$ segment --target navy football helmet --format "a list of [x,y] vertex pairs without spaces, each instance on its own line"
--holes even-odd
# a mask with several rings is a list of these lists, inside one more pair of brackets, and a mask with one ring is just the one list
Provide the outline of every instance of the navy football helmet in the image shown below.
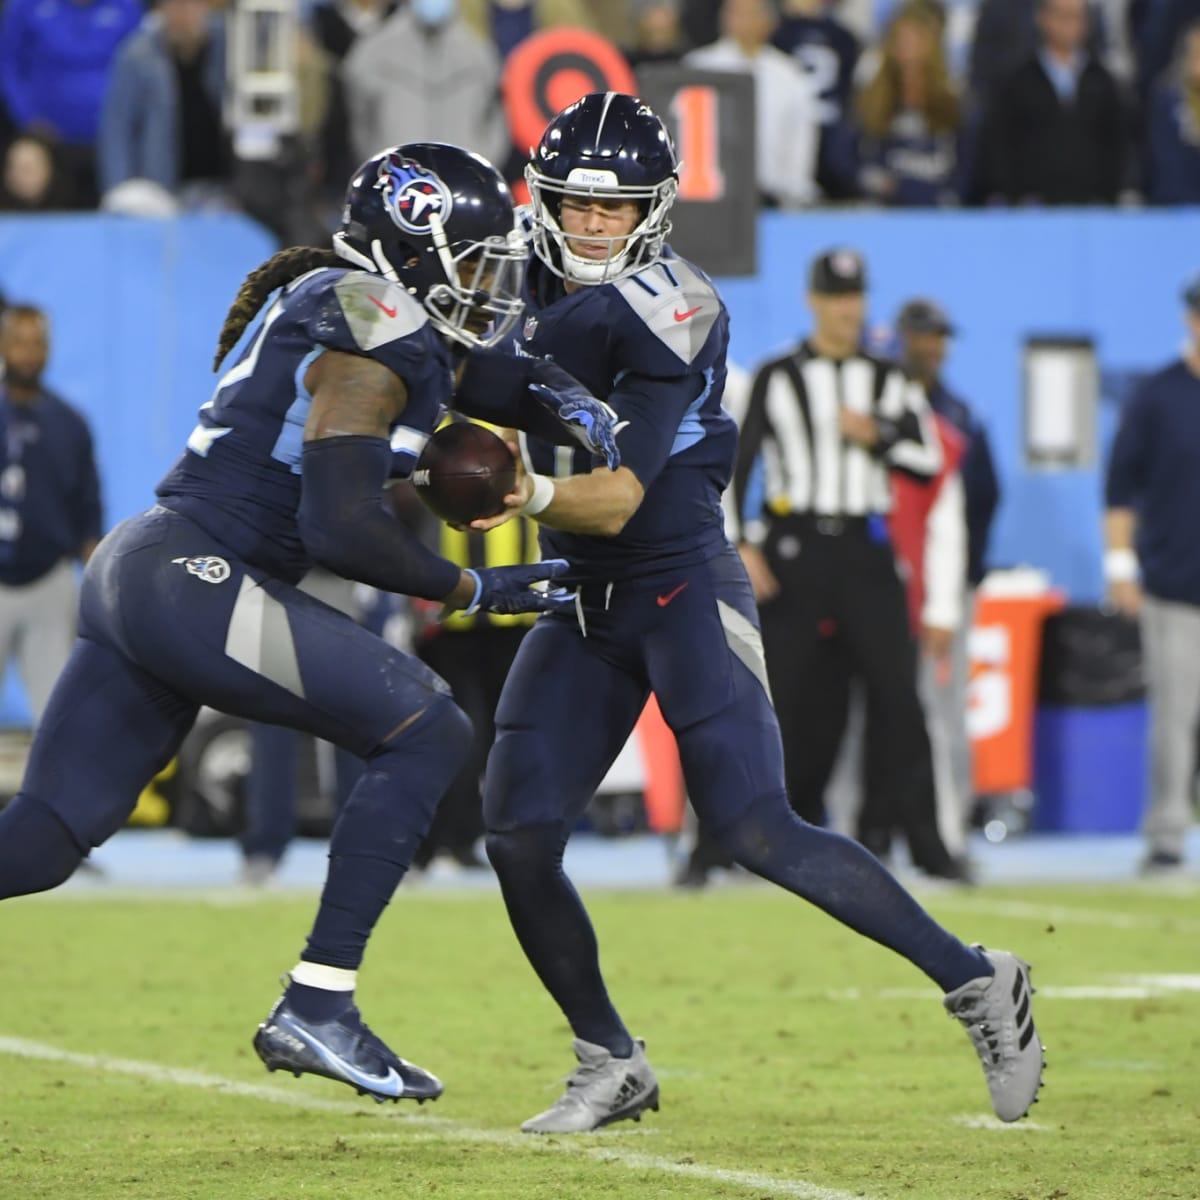
[[[669,133],[660,118],[638,98],[623,93],[609,92],[588,94],[558,114],[548,125],[524,173],[532,200],[533,241],[536,254],[552,271],[564,278],[584,285],[608,282],[639,272],[657,261],[670,228],[669,213],[678,189],[678,164]],[[594,261],[572,253],[564,237],[560,219],[562,201],[565,196],[631,200],[640,206],[642,219],[627,239],[588,237],[588,241],[610,241],[608,258]]]
[[333,237],[333,250],[349,263],[399,283],[422,302],[434,327],[447,338],[467,346],[495,345],[513,328],[522,308],[521,291],[528,246],[517,228],[512,196],[502,176],[483,157],[446,143],[410,143],[381,151],[359,167],[348,186],[340,229]]

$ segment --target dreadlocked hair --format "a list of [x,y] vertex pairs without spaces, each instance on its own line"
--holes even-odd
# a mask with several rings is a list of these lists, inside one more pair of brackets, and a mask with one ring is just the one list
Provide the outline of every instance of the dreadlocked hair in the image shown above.
[[243,283],[229,310],[220,334],[213,364],[215,372],[269,295],[278,288],[317,268],[342,266],[344,261],[332,250],[312,247],[296,246],[281,250],[250,273]]

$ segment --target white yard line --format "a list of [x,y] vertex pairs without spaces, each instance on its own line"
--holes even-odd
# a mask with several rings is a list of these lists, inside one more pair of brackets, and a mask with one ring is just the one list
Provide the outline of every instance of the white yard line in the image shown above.
[[[1176,975],[1111,975],[1112,984],[1061,985],[1040,985],[1036,987],[1037,1000],[1142,1000],[1200,992],[1200,976],[1180,974]],[[940,994],[932,987],[911,987],[907,988],[868,989],[851,988],[828,991],[824,995],[831,1000],[931,1000]]]
[[965,1128],[1009,1132],[1052,1132],[1052,1127],[1024,1119],[1013,1122],[1004,1122],[992,1115],[962,1115],[950,1119],[951,1123]]
[[1159,1072],[1171,1070],[1171,1066],[1165,1062],[1136,1060],[1086,1060],[1083,1065],[1091,1068],[1121,1071],[1146,1072]]
[[1140,914],[1085,907],[1058,905],[1047,905],[1031,902],[990,900],[983,896],[976,898],[948,892],[940,892],[935,896],[928,897],[929,902],[940,907],[1006,918],[1022,919],[1066,925],[1071,923],[1093,925],[1117,929],[1167,929],[1179,933],[1200,934],[1200,920],[1181,918],[1172,914]]
[[[622,1135],[616,1129],[594,1138],[564,1138],[544,1139],[518,1133],[478,1128],[421,1112],[407,1112],[367,1102],[327,1100],[299,1091],[246,1083],[198,1071],[142,1061],[71,1052],[55,1046],[19,1038],[0,1036],[0,1054],[63,1064],[106,1073],[129,1076],[157,1083],[206,1090],[309,1110],[379,1118],[405,1124],[405,1132],[390,1136],[415,1140],[441,1140],[493,1144],[524,1151],[574,1155],[612,1164],[631,1170],[689,1177],[713,1183],[803,1200],[873,1200],[867,1193],[827,1188],[803,1180],[778,1178],[764,1173],[728,1169],[625,1150],[611,1143]],[[352,1132],[345,1136],[350,1140],[360,1135]]]

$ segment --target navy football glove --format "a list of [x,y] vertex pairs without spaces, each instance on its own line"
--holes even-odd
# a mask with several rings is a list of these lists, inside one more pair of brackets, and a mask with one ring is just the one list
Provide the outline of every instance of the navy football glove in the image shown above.
[[552,382],[545,379],[529,383],[529,390],[541,404],[561,422],[581,445],[595,456],[604,461],[610,470],[615,470],[621,463],[620,453],[616,445],[616,435],[628,422],[620,421],[615,410],[594,396],[565,372],[556,372]]
[[492,613],[513,614],[570,609],[574,603],[574,594],[562,588],[549,587],[544,590],[534,590],[531,585],[544,581],[551,581],[565,573],[569,565],[566,559],[552,559],[529,565],[503,566],[489,568],[467,569],[466,573],[475,579],[476,589],[472,603],[464,612],[468,615],[481,609]]

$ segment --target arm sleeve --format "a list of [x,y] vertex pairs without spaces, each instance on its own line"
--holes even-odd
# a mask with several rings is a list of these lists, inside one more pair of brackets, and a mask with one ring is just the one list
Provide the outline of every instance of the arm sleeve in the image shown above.
[[888,372],[879,403],[880,441],[876,450],[891,467],[919,480],[932,480],[942,466],[941,444],[932,425],[932,414],[923,388],[915,382],[907,379],[897,367]]
[[923,624],[944,629],[958,630],[963,618],[963,597],[966,585],[967,563],[967,535],[963,486],[961,478],[957,472],[945,477],[927,516],[924,560],[925,596],[921,619]]
[[469,355],[461,380],[454,394],[453,407],[466,416],[502,427],[514,427],[556,445],[578,445],[576,439],[566,427],[528,392],[529,384],[537,382],[557,390],[568,388],[581,389],[582,385],[564,369],[547,360],[495,350],[474,350]]
[[302,454],[302,491],[297,520],[306,550],[316,562],[339,575],[388,591],[430,600],[441,600],[454,590],[461,577],[461,568],[427,549],[383,508],[383,492],[392,459],[388,440],[357,434],[306,442]]
[[1130,402],[1122,416],[1112,448],[1105,483],[1105,503],[1108,508],[1133,508],[1145,484],[1149,442],[1150,396],[1145,390]]
[[697,373],[666,379],[655,378],[627,373],[606,400],[629,425],[620,434],[621,465],[630,468],[644,488],[648,488],[662,469],[669,457],[681,423],[690,406],[703,394],[707,384],[706,375]]
[[739,433],[737,453],[732,480],[733,504],[732,508],[733,524],[731,535],[733,540],[742,540],[758,544],[762,542],[766,533],[765,523],[748,515],[746,511],[747,500],[755,468],[765,440],[772,436],[766,402],[767,393],[772,373],[771,367],[763,367],[754,376]]

